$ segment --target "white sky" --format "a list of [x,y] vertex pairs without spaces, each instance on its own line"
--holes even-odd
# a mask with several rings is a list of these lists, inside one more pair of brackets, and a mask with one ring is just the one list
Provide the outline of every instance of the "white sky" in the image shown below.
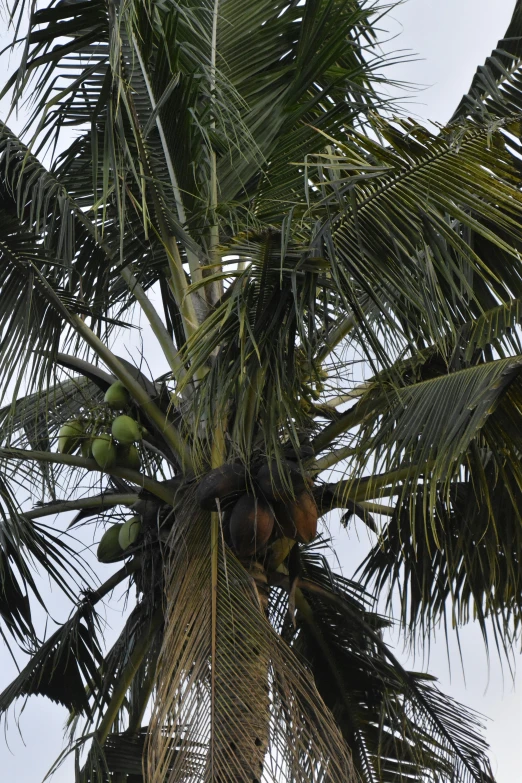
[[[400,37],[386,47],[418,53],[420,60],[394,67],[395,78],[426,87],[416,97],[410,99],[410,115],[442,122],[448,119],[469,85],[477,64],[482,64],[505,30],[515,4],[515,0],[410,0],[395,10],[383,26]],[[522,783],[522,676],[520,662],[515,691],[508,671],[503,672],[493,650],[488,665],[480,636],[473,626],[462,631],[461,642],[464,665],[463,674],[456,646],[452,646],[450,676],[445,644],[442,639],[432,646],[429,671],[439,677],[442,690],[488,717],[487,737],[491,747],[491,756],[498,783]],[[12,716],[8,726],[8,744],[0,740],[0,780],[21,783],[38,783],[60,751],[62,731],[67,711],[41,698],[32,698],[20,718],[21,736]],[[332,525],[336,548],[344,573],[352,574],[367,544],[364,531],[352,532],[351,536]],[[13,663],[4,649],[0,647],[0,691],[17,675]],[[57,783],[73,783],[72,764],[67,764],[52,778]],[[65,620],[66,605],[56,594],[52,600],[54,617]],[[114,626],[118,625],[118,613],[111,609],[107,619]],[[101,578],[108,578],[114,568],[106,565]],[[411,667],[422,668],[423,661],[410,662]],[[1,36],[0,43],[8,37]]]

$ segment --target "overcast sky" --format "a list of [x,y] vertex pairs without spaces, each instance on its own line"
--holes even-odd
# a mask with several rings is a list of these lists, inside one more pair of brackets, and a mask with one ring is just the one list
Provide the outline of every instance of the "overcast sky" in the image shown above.
[[[514,5],[514,0],[410,0],[394,11],[383,24],[397,38],[386,47],[418,54],[419,60],[394,67],[394,77],[424,87],[409,103],[411,115],[442,122],[448,119],[469,85],[477,64],[483,62],[507,27]],[[451,647],[451,677],[443,639],[432,647],[429,665],[430,672],[438,676],[443,690],[487,716],[487,736],[490,743],[493,766],[499,783],[517,783],[522,780],[522,674],[519,667],[516,691],[507,671],[503,673],[494,651],[488,668],[482,640],[473,626],[462,631],[461,641],[465,678],[460,663],[456,644]],[[39,783],[60,749],[62,732],[66,711],[41,698],[32,698],[20,718],[21,735],[12,716],[8,726],[8,744],[0,740],[0,780],[21,783]],[[367,543],[364,531],[353,531],[350,537],[333,523],[336,550],[345,574],[351,576]],[[0,646],[0,691],[17,674],[7,653]],[[57,783],[73,783],[72,764],[67,764],[52,778]],[[53,615],[62,620],[67,610],[63,601],[55,594],[52,599]],[[106,619],[115,629],[118,625],[118,613],[112,609]],[[112,567],[106,566],[102,578],[110,575]],[[415,661],[417,669],[423,665],[423,661]]]

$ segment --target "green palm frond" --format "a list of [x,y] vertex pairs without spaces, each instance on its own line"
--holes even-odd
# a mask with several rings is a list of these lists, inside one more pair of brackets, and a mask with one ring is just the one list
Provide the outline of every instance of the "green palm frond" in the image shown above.
[[30,391],[46,383],[49,376],[49,361],[42,361],[41,357],[50,356],[57,350],[63,334],[63,325],[60,310],[55,301],[50,301],[49,290],[59,301],[61,296],[69,298],[63,286],[65,276],[59,265],[55,266],[55,273],[51,276],[50,269],[54,264],[53,257],[46,257],[31,235],[20,231],[20,225],[14,217],[2,209],[0,213],[0,254],[2,261],[1,285],[3,294],[2,336],[0,364],[3,379],[21,378],[26,370],[33,378]]
[[256,21],[263,26],[253,26],[251,13],[248,25],[238,24],[238,18],[248,10],[236,0],[219,4],[223,22],[217,48],[222,69],[241,95],[248,107],[245,121],[267,163],[263,174],[244,156],[222,156],[217,167],[223,202],[228,203],[250,196],[255,196],[256,219],[279,223],[289,208],[299,201],[304,176],[302,167],[294,166],[292,176],[287,162],[299,163],[323,145],[313,126],[333,134],[340,128],[364,122],[365,114],[383,101],[377,94],[380,77],[377,71],[383,64],[373,46],[376,39],[372,23],[379,15],[379,8],[370,4],[323,1],[300,5],[284,2],[259,4]]
[[452,118],[453,123],[469,118],[479,122],[486,118],[519,115],[522,108],[522,46],[521,42],[522,26],[522,4],[516,0],[514,12],[505,34],[484,64],[478,67],[469,90],[463,97]]
[[[38,143],[56,143],[64,127],[72,124],[86,131],[63,152],[54,171],[80,205],[90,208],[100,236],[115,229],[121,237],[140,237],[145,245],[156,236],[157,278],[164,274],[171,234],[179,239],[182,258],[187,258],[194,283],[200,279],[198,264],[210,248],[211,223],[217,220],[226,234],[235,233],[247,213],[251,221],[278,219],[298,200],[304,172],[297,167],[290,183],[287,160],[299,161],[323,143],[312,126],[331,132],[360,121],[367,110],[380,102],[374,87],[381,79],[372,21],[380,11],[369,4],[324,1],[304,5],[259,3],[254,18],[251,9],[235,1],[221,3],[214,30],[212,23],[212,2],[196,8],[183,2],[175,6],[128,4],[120,12],[104,4],[67,4],[32,12],[30,42],[12,85],[16,101],[32,79],[34,112],[30,125],[38,127]],[[213,205],[209,187],[213,165],[218,184],[218,203]],[[243,45],[249,49],[249,59],[237,55]],[[139,267],[151,275],[150,263]],[[203,313],[195,300],[196,312]]]
[[517,298],[487,310],[477,318],[463,325],[456,337],[453,355],[453,364],[463,366],[491,359],[495,354],[501,356],[516,355],[522,353],[522,346],[518,327],[522,322],[522,302]]
[[[353,478],[318,490],[324,508],[346,505],[346,501],[395,496],[393,517],[383,534],[385,543],[376,547],[367,570],[382,591],[399,589],[405,592],[402,620],[413,631],[419,622],[429,632],[430,621],[452,611],[461,623],[477,617],[485,634],[487,617],[497,618],[500,639],[513,621],[518,628],[521,613],[519,579],[520,548],[518,498],[522,485],[520,466],[520,358],[511,357],[432,377],[435,366],[431,361],[419,370],[428,376],[398,389],[377,384],[355,408],[354,419],[360,407],[361,430],[352,436],[352,452],[346,472]],[[371,468],[374,476],[360,480],[365,467]]]
[[[338,153],[325,154],[315,161],[319,175],[314,181],[311,209],[327,209],[331,217],[319,234],[332,267],[332,279],[345,298],[345,305],[360,324],[361,336],[352,328],[355,344],[368,342],[379,363],[388,362],[404,349],[409,351],[450,340],[456,326],[479,316],[483,311],[519,295],[521,278],[518,251],[520,244],[518,175],[513,167],[502,134],[489,126],[442,131],[436,136],[408,121],[389,123],[379,120],[374,128],[387,144],[348,132],[346,142],[337,144]],[[374,328],[359,308],[361,293],[374,302],[380,316]],[[397,343],[391,358],[385,355],[379,345],[383,338]],[[363,174],[367,165],[384,167],[382,173]]]
[[[458,371],[407,383],[401,388],[383,385],[358,403],[366,411],[358,445],[359,450],[370,455],[375,472],[393,471],[411,466],[410,478],[417,481],[420,476],[430,476],[433,481],[450,481],[458,472],[473,441],[483,432],[493,431],[496,409],[510,413],[513,419],[518,413],[519,378],[522,359],[518,356],[489,362]],[[518,446],[514,432],[513,453]]]
[[[47,389],[45,397],[38,391],[20,398],[15,401],[13,405],[5,406],[0,410],[0,438],[2,445],[30,445],[36,449],[40,448],[39,443],[44,449],[50,446],[48,434],[44,429],[51,408],[57,422],[76,418],[79,413],[80,406],[88,400],[93,400],[101,393],[95,384],[84,378],[76,378],[65,378]],[[19,433],[22,439],[13,441],[11,436],[15,433]]]
[[[392,596],[400,596],[399,618],[402,624],[412,632],[412,638],[429,638],[433,628],[440,622],[462,625],[473,620],[478,622],[487,645],[492,634],[496,648],[508,653],[520,627],[520,568],[521,552],[520,527],[520,490],[509,470],[504,470],[478,452],[471,458],[461,480],[455,480],[447,492],[439,491],[433,511],[426,511],[425,490],[421,487],[405,486],[392,516],[362,567],[362,578],[391,604]],[[475,485],[477,474],[482,481],[478,490]]]
[[25,233],[34,235],[39,243],[43,243],[50,257],[55,259],[70,292],[78,297],[91,311],[95,318],[103,315],[104,324],[110,324],[110,308],[116,308],[116,314],[124,310],[139,297],[139,285],[128,269],[146,257],[149,273],[144,276],[142,268],[138,272],[145,291],[157,279],[158,270],[167,264],[164,249],[150,243],[144,233],[141,215],[130,212],[125,215],[125,237],[122,245],[119,223],[111,199],[99,216],[97,206],[98,197],[93,193],[91,171],[82,164],[83,157],[92,157],[92,150],[81,143],[72,145],[72,160],[59,161],[52,171],[47,170],[25,144],[3,124],[0,135],[3,193],[7,211],[19,219]]

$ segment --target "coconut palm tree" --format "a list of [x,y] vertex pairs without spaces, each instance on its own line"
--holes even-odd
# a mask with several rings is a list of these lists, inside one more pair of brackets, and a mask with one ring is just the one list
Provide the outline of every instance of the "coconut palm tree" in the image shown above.
[[[393,108],[378,43],[383,8],[364,0],[126,0],[63,0],[37,4],[18,1],[9,9],[21,60],[2,92],[28,117],[23,133],[0,128],[0,283],[1,471],[0,606],[3,640],[29,653],[28,663],[0,697],[0,710],[37,693],[69,708],[67,752],[76,752],[76,780],[121,783],[214,783],[493,781],[477,717],[439,691],[432,677],[403,669],[385,642],[386,601],[410,639],[423,644],[441,622],[457,628],[474,618],[500,649],[510,651],[521,623],[522,455],[522,208],[520,152],[522,85],[522,4],[518,2],[506,37],[479,71],[448,126],[431,130]],[[372,537],[372,550],[350,580],[330,567],[326,519],[337,508],[346,527],[357,517]],[[44,574],[75,603],[69,619],[43,639],[30,612],[40,594],[35,571]],[[113,647],[105,649],[99,606],[127,585],[130,610]],[[100,584],[87,570],[75,532],[99,542],[98,559],[114,564],[111,578]],[[161,353],[162,376],[152,378],[147,367]],[[143,345],[131,341],[138,323],[144,324]]]

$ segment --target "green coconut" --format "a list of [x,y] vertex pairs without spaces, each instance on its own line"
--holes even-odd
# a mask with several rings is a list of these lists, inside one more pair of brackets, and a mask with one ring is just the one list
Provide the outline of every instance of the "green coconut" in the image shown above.
[[122,550],[126,550],[136,541],[140,534],[141,530],[141,519],[138,515],[127,520],[120,529],[118,538],[119,544]]
[[91,448],[93,457],[99,466],[104,469],[110,468],[116,463],[117,457],[116,447],[112,441],[111,436],[107,434],[102,434],[97,436],[93,439]]
[[100,562],[105,563],[109,563],[113,562],[121,557],[123,553],[123,550],[119,542],[119,536],[120,532],[123,527],[123,524],[117,523],[108,528],[100,540],[97,551],[97,557]]
[[117,465],[120,467],[129,469],[139,471],[141,466],[140,456],[138,450],[135,445],[125,446],[118,444],[117,449]]
[[120,415],[113,420],[112,427],[112,436],[123,445],[129,445],[142,439],[142,430],[139,424],[132,417],[125,415]]
[[84,432],[83,423],[79,420],[74,420],[64,424],[60,429],[58,436],[58,451],[65,454],[70,454],[77,448],[80,442],[80,439]]
[[131,400],[130,396],[128,391],[121,381],[115,381],[107,390],[104,397],[105,403],[112,409],[117,410],[121,410],[127,407]]

